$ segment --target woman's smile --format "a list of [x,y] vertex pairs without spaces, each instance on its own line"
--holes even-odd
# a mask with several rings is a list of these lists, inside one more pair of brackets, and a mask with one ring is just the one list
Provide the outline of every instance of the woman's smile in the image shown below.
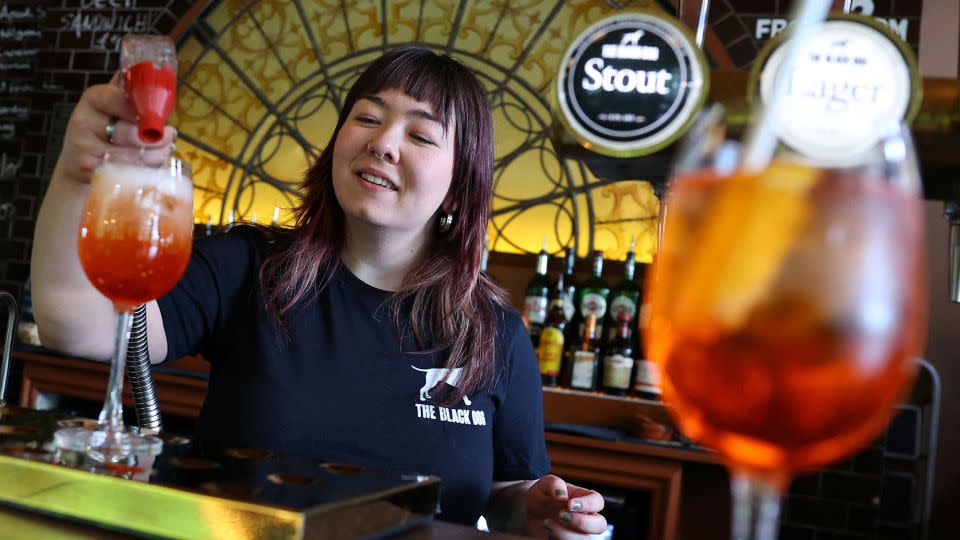
[[348,219],[356,219],[368,224],[395,230],[425,230],[428,224],[436,218],[437,212],[447,195],[452,181],[454,145],[448,134],[455,129],[455,117],[442,122],[433,104],[419,101],[399,90],[391,89],[362,97],[357,100],[338,134],[334,148],[332,175],[335,194]]

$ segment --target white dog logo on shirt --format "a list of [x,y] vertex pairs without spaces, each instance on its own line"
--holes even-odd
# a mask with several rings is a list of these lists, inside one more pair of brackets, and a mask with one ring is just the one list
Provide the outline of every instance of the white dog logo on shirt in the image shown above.
[[[413,369],[425,373],[425,382],[419,391],[419,397],[422,402],[430,397],[429,391],[440,382],[449,370],[449,375],[445,382],[451,386],[456,387],[463,368],[456,368],[448,370],[447,368],[433,368],[423,369],[410,365]],[[464,395],[463,400],[467,406],[471,406],[471,401],[468,396]]]

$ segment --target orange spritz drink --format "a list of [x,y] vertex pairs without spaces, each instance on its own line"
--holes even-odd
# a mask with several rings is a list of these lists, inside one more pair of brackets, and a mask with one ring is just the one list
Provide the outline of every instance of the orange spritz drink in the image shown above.
[[81,263],[92,284],[120,309],[128,309],[157,298],[171,289],[183,274],[190,254],[192,242],[192,187],[189,180],[170,174],[168,170],[107,162],[96,170],[81,221],[78,248]]
[[777,161],[759,175],[736,174],[722,179],[712,172],[698,171],[676,178],[666,205],[668,218],[656,264],[657,285],[651,288],[649,350],[665,372],[665,399],[674,409],[685,434],[724,454],[734,466],[783,480],[795,473],[820,468],[854,453],[877,437],[910,384],[923,343],[926,311],[923,252],[923,212],[921,200],[893,184],[857,171],[824,170]]
[[120,399],[132,310],[137,306],[157,298],[171,289],[183,275],[190,255],[192,240],[192,185],[189,168],[184,162],[172,157],[159,166],[151,166],[138,161],[132,163],[107,155],[95,171],[81,219],[78,243],[78,254],[85,273],[96,289],[113,302],[117,315],[117,331],[106,399],[96,428],[74,427],[60,429],[54,435],[54,442],[59,448],[86,453],[93,459],[107,463],[122,461],[133,455],[159,453],[163,442],[157,437],[141,434],[124,426]]

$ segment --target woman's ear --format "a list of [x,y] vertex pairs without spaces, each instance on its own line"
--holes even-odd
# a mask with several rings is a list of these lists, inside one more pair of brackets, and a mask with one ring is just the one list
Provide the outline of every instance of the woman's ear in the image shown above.
[[448,194],[440,206],[440,210],[445,213],[450,214],[455,213],[459,208],[459,202],[453,199],[451,194]]

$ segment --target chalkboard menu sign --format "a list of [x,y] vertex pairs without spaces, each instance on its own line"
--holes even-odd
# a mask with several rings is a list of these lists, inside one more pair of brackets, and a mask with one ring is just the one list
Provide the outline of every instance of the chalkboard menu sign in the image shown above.
[[[46,13],[39,2],[0,1],[0,179],[16,178],[22,166],[21,150],[22,136],[31,113],[31,97],[34,90],[34,70],[43,43],[40,25],[45,19]],[[0,218],[3,213],[3,204],[7,201],[0,201]]]
[[118,65],[118,43],[125,33],[169,34],[195,3],[187,0],[0,0],[0,289],[18,293],[29,275],[30,245],[33,237],[35,219],[60,150],[67,120],[85,87],[109,81]]

